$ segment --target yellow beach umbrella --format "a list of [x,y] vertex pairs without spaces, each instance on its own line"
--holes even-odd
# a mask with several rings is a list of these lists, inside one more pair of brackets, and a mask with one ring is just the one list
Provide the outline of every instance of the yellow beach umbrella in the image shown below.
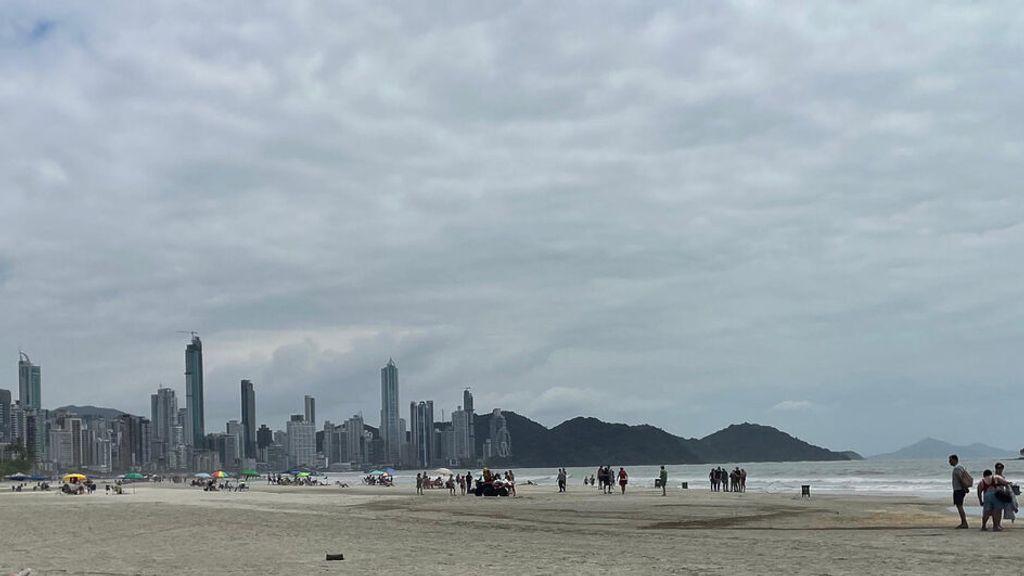
[[83,482],[88,478],[84,474],[76,473],[66,474],[63,478],[63,483],[76,482]]

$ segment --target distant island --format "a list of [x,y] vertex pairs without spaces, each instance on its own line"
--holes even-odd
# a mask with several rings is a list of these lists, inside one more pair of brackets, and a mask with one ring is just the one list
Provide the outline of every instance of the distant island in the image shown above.
[[[810,444],[772,427],[749,423],[737,424],[700,439],[689,439],[676,436],[654,426],[608,423],[592,417],[579,417],[568,420],[550,429],[514,412],[504,410],[503,414],[512,439],[511,456],[498,461],[504,466],[535,467],[590,466],[606,463],[620,465],[687,464],[739,462],[832,461],[846,461],[863,459],[855,451],[836,452]],[[476,417],[475,432],[478,439],[488,437],[491,414]]]
[[944,460],[951,454],[956,454],[963,460],[979,458],[1012,458],[1016,451],[978,443],[967,445],[956,445],[933,438],[926,438],[920,441],[892,452],[872,456],[871,459],[886,460],[937,460]]

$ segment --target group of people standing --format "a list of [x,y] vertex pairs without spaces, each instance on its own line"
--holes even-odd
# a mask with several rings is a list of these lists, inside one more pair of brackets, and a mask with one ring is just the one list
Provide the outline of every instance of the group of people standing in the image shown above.
[[[998,532],[1003,530],[1002,519],[1015,520],[1015,514],[1019,512],[1017,497],[1019,489],[1006,478],[1004,463],[998,462],[993,466],[995,470],[985,469],[976,489],[978,500],[983,512],[981,531],[988,531],[988,521],[992,522],[992,531]],[[962,522],[956,528],[963,529],[969,528],[964,507],[964,499],[974,485],[974,479],[960,462],[958,456],[954,454],[949,456],[949,463],[952,467],[953,501]]]
[[710,470],[709,477],[712,492],[722,491],[729,492],[745,492],[745,487],[747,474],[745,470],[737,466],[733,471],[728,471],[721,467],[717,467]]
[[[610,466],[602,466],[597,469],[596,474],[589,477],[589,484],[593,486],[598,486],[601,491],[606,494],[612,493],[616,478],[622,494],[624,494],[629,481],[629,475],[622,466],[616,474]],[[584,477],[584,484],[588,485],[588,479]]]

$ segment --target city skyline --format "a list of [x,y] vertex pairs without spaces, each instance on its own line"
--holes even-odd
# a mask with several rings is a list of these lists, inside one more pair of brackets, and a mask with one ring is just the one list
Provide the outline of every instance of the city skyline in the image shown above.
[[369,464],[424,468],[441,465],[475,466],[484,462],[476,457],[505,458],[512,454],[501,410],[494,408],[491,430],[480,451],[475,444],[473,426],[473,397],[468,387],[462,391],[463,405],[452,411],[451,421],[435,421],[433,400],[412,402],[408,422],[394,409],[399,401],[398,367],[391,357],[381,370],[379,427],[367,428],[360,412],[336,425],[325,417],[322,430],[317,430],[316,397],[303,395],[303,413],[290,415],[282,428],[270,428],[265,421],[257,431],[257,387],[250,378],[239,380],[239,418],[228,418],[221,431],[208,427],[205,415],[205,380],[202,339],[193,331],[184,353],[185,407],[179,408],[176,390],[162,385],[149,395],[149,413],[141,415],[105,409],[38,406],[41,396],[41,367],[31,362],[25,352],[18,352],[20,399],[12,403],[10,391],[0,388],[0,450],[6,459],[18,445],[27,447],[33,470],[46,473],[77,469],[102,472],[135,471],[175,473],[226,469],[237,472],[257,470],[314,469],[342,471]]

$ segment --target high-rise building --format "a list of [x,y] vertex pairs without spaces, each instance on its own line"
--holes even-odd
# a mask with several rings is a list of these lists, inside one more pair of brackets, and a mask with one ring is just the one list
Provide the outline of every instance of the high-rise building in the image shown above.
[[433,401],[410,402],[410,411],[411,443],[413,449],[415,466],[424,468],[432,466],[436,456],[434,436]]
[[242,452],[243,458],[257,458],[256,441],[256,427],[255,394],[252,382],[244,378],[241,382],[241,421],[243,429],[242,448]]
[[274,443],[273,431],[269,427],[264,424],[257,430],[256,437],[256,459],[261,462],[268,462],[267,448]]
[[[226,423],[226,432],[230,440],[234,445],[231,452],[235,460],[240,460],[243,458],[242,453],[242,448],[244,444],[244,426],[237,420],[231,420]],[[227,458],[226,453],[222,455],[222,461],[225,466],[234,466],[234,460]]]
[[363,418],[361,414],[356,414],[346,421],[345,426],[347,445],[347,456],[349,461],[356,465],[366,462],[365,438],[364,433],[365,427]]
[[495,408],[492,413],[490,424],[490,439],[489,437],[490,451],[487,457],[507,457],[511,455],[511,437],[507,427],[507,422],[500,409]]
[[33,364],[27,354],[23,352],[19,352],[19,399],[23,407],[27,409],[40,410],[42,406],[41,403],[41,373],[40,366]]
[[395,464],[401,460],[401,448],[404,441],[404,430],[400,430],[399,397],[399,388],[398,371],[393,359],[389,359],[387,365],[381,369],[381,413],[380,432],[383,448],[382,460],[386,463]]
[[13,441],[12,428],[12,403],[11,391],[4,389],[0,389],[0,443],[10,443]]
[[469,414],[461,405],[460,408],[452,413],[453,457],[461,464],[469,465],[473,458],[471,428],[469,422]]
[[315,438],[315,429],[312,423],[305,420],[303,415],[295,415],[286,423],[288,454],[290,466],[309,467],[315,466],[316,461]]
[[315,409],[315,398],[309,395],[304,395],[304,414],[306,421],[316,426]]
[[184,422],[186,443],[198,449],[204,447],[205,433],[204,400],[204,392],[202,346],[200,338],[193,332],[191,343],[187,345],[185,353],[186,409],[186,421]]
[[169,388],[159,388],[156,393],[151,395],[151,412],[152,442],[151,455],[154,461],[161,467],[169,466],[169,453],[174,449],[173,438],[173,430],[178,422],[178,406],[175,391]]
[[23,443],[30,451],[34,461],[38,462],[48,460],[49,432],[49,410],[23,409],[24,427]]
[[468,437],[465,457],[470,460],[474,459],[476,455],[475,415],[474,404],[474,399],[470,389],[466,387],[463,394],[463,409],[468,420]]
[[325,419],[322,432],[322,447],[321,451],[325,458],[328,465],[337,461],[337,451],[334,442],[335,438],[334,431],[335,427],[331,421]]

